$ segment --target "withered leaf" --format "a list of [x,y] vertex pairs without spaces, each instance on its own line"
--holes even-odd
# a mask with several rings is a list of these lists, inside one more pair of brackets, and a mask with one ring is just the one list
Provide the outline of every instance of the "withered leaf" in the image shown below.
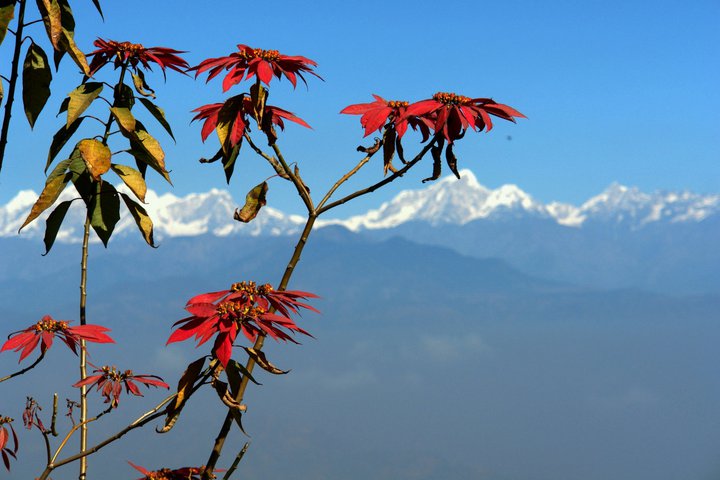
[[256,186],[247,193],[245,204],[240,211],[236,209],[234,216],[234,219],[244,223],[247,223],[251,221],[256,217],[260,210],[266,203],[266,194],[268,190],[268,186],[267,182],[263,182]]
[[267,360],[264,352],[255,349],[250,347],[243,347],[250,357],[262,368],[270,373],[275,374],[287,374],[289,370],[285,371],[280,369]]

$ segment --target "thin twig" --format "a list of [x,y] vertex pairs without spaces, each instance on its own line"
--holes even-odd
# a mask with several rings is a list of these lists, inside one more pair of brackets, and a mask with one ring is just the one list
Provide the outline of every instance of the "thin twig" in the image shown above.
[[427,152],[434,146],[438,139],[437,134],[415,157],[400,169],[395,172],[381,181],[369,187],[359,190],[336,201],[317,209],[317,214],[319,215],[329,210],[360,196],[370,193],[393,181],[404,174],[422,159]]
[[21,375],[30,370],[39,364],[42,360],[44,358],[45,352],[42,352],[39,356],[34,363],[18,371],[4,377],[0,378],[0,383],[1,383],[14,377]]
[[54,392],[53,397],[53,405],[51,421],[51,427],[50,431],[53,436],[57,437],[58,433],[56,429],[56,423],[58,407],[58,394]]
[[304,183],[294,174],[285,160],[277,144],[273,142],[272,147],[285,172],[294,184],[298,193],[302,199],[310,215],[312,215],[315,210],[312,200]]
[[236,470],[238,466],[244,455],[249,448],[250,442],[246,442],[241,450],[236,457],[233,463],[224,476],[223,475],[223,480],[230,480],[231,476]]

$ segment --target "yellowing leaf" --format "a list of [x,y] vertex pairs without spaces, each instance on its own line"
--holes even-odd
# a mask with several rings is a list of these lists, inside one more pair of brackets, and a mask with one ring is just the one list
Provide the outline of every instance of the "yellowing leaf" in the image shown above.
[[60,49],[68,53],[78,66],[81,68],[85,75],[89,75],[90,71],[87,61],[83,53],[75,43],[74,36],[75,23],[71,8],[67,0],[59,0],[56,2],[60,5],[61,11],[61,34],[59,44]]
[[72,177],[71,173],[62,172],[48,177],[46,184],[38,199],[33,206],[30,213],[18,231],[22,230],[27,225],[34,220],[43,212],[48,208],[53,205]]
[[166,408],[166,415],[165,426],[161,429],[157,429],[158,433],[166,433],[173,427],[179,417],[180,413],[186,402],[192,393],[192,388],[195,382],[199,377],[205,361],[205,356],[189,364],[178,383],[177,392],[174,401],[170,402]]
[[112,107],[110,110],[118,125],[121,131],[124,136],[129,137],[135,132],[136,126],[136,121],[130,110],[128,108],[120,107]]
[[165,155],[158,141],[145,130],[137,130],[137,137],[144,150],[152,156],[160,167],[165,171]]
[[155,98],[154,91],[147,83],[144,76],[143,72],[139,69],[137,73],[131,72],[133,83],[137,92],[144,96],[148,97]]
[[109,148],[97,139],[83,139],[76,146],[80,153],[90,174],[95,181],[99,181],[101,176],[110,169],[111,152]]
[[267,182],[263,182],[252,189],[246,196],[246,201],[241,210],[235,210],[234,219],[244,223],[248,223],[256,217],[260,210],[266,203],[266,195],[268,188]]
[[153,230],[153,223],[146,211],[143,207],[132,200],[128,195],[121,193],[122,198],[131,214],[143,237],[147,244],[154,247]]
[[147,187],[144,179],[141,173],[137,170],[129,166],[117,164],[111,164],[110,168],[114,171],[136,196],[140,201],[145,202],[145,196],[147,191]]
[[68,94],[69,101],[67,107],[67,115],[66,128],[69,129],[71,124],[82,115],[82,114],[100,94],[103,89],[103,84],[98,82],[88,82],[79,86]]
[[282,370],[278,368],[266,359],[264,352],[248,347],[243,347],[250,357],[262,368],[270,373],[275,374],[287,374],[289,371]]
[[[0,44],[2,44],[8,28],[9,24],[14,16],[14,11],[16,3],[16,0],[0,0]],[[0,85],[0,101],[2,98],[2,89]]]
[[55,50],[60,50],[60,41],[62,33],[62,17],[60,5],[57,0],[37,0],[37,5],[43,20],[47,33],[49,39],[52,45]]

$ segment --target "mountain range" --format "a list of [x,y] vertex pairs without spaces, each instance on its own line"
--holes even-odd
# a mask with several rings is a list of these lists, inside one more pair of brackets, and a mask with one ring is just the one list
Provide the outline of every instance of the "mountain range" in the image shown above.
[[[720,194],[703,195],[685,191],[644,193],[637,188],[615,184],[578,206],[556,202],[544,204],[513,184],[490,189],[481,185],[470,170],[462,170],[460,179],[446,177],[425,188],[403,191],[376,209],[345,219],[318,219],[317,228],[342,228],[369,239],[380,240],[398,236],[416,243],[449,247],[459,253],[477,258],[498,258],[527,274],[553,280],[600,288],[638,288],[654,291],[685,293],[720,292],[720,250],[715,247],[720,234]],[[227,190],[214,189],[181,197],[148,191],[146,207],[155,224],[155,237],[160,240],[178,237],[260,237],[293,235],[301,230],[304,220],[301,216],[286,214],[269,206],[264,207],[254,221],[246,225],[233,220],[233,212],[239,205]],[[36,193],[26,189],[0,208],[0,238],[17,237],[17,231],[37,197]],[[78,205],[71,209],[57,242],[80,242],[83,208]],[[116,226],[114,239],[137,235],[132,219],[126,214]],[[21,231],[20,238],[42,239],[45,222],[36,220]],[[72,198],[68,189],[60,199]]]

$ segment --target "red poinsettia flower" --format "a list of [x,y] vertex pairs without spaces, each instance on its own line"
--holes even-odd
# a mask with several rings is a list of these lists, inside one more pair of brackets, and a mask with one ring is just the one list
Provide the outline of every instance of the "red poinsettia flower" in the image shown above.
[[[10,470],[10,456],[15,460],[18,449],[18,441],[16,433],[11,423],[13,418],[0,416],[0,454],[1,455],[5,466],[8,471]],[[10,439],[12,435],[13,447],[10,449]]]
[[[168,468],[164,468],[153,471],[149,471],[146,469],[133,463],[128,461],[131,466],[143,474],[144,476],[137,480],[200,480],[205,470],[204,466],[202,467],[185,467],[172,470]],[[217,478],[212,474],[210,474],[210,478]]]
[[225,102],[205,105],[193,110],[196,114],[191,121],[200,120],[204,122],[201,131],[201,135],[203,142],[221,123],[224,127],[218,130],[221,142],[226,147],[231,148],[240,143],[249,124],[248,117],[252,118],[257,122],[262,122],[263,131],[270,132],[271,125],[278,125],[282,131],[285,125],[284,120],[288,120],[308,128],[312,128],[304,120],[281,108],[269,105],[264,106],[262,119],[259,120],[250,95],[243,94],[232,97]]
[[99,48],[87,55],[92,58],[89,76],[93,75],[101,68],[112,61],[116,69],[123,64],[129,64],[135,71],[140,63],[146,70],[151,70],[150,63],[155,63],[160,66],[164,75],[166,68],[182,73],[189,67],[187,61],[177,55],[186,52],[164,47],[151,47],[147,48],[140,44],[134,44],[130,42],[120,42],[98,38],[93,44]]
[[140,375],[134,374],[132,370],[127,370],[123,372],[117,370],[115,366],[103,366],[94,370],[95,375],[92,375],[74,384],[73,387],[80,387],[86,385],[96,385],[96,390],[101,392],[105,399],[104,403],[111,403],[112,408],[116,408],[119,403],[119,398],[124,384],[127,393],[137,396],[143,396],[137,383],[143,384],[149,387],[151,386],[169,389],[169,385],[164,382],[160,377],[153,375]]
[[405,113],[410,102],[404,101],[388,101],[377,95],[373,94],[375,101],[370,103],[365,103],[350,105],[339,112],[343,114],[363,115],[360,120],[362,126],[365,130],[365,138],[373,132],[380,129],[387,124],[393,124],[399,139],[406,133],[409,124],[414,129],[420,128],[425,141],[429,136],[429,131],[428,127],[433,125],[421,117],[409,116]]
[[7,350],[22,351],[18,362],[25,358],[40,344],[41,353],[45,353],[51,346],[56,335],[76,354],[80,340],[98,343],[114,343],[114,340],[104,333],[111,329],[97,325],[90,325],[70,326],[68,321],[56,321],[50,315],[45,315],[39,322],[24,330],[12,333],[0,349],[0,352]]
[[227,91],[231,87],[239,83],[244,79],[248,80],[256,75],[260,80],[268,86],[274,75],[279,79],[284,75],[295,88],[298,76],[307,85],[306,80],[302,73],[308,73],[321,79],[312,69],[318,64],[314,61],[302,56],[290,56],[281,54],[276,50],[255,49],[243,44],[238,44],[238,51],[224,57],[206,59],[197,66],[190,69],[196,71],[196,79],[202,72],[208,72],[207,81],[217,76],[224,70],[229,70],[223,81],[223,91]]
[[492,129],[492,121],[490,115],[514,122],[516,117],[527,118],[523,114],[509,106],[497,103],[488,98],[472,98],[445,92],[438,92],[430,99],[420,101],[408,106],[405,111],[405,115],[429,119],[434,122],[433,128],[436,133],[442,132],[445,139],[451,144],[457,139],[461,138],[468,128],[479,131]]
[[211,353],[226,367],[231,357],[233,344],[240,330],[253,343],[259,335],[267,335],[277,340],[296,342],[286,331],[312,336],[294,323],[290,315],[299,313],[300,309],[308,309],[319,313],[315,308],[300,301],[318,297],[311,293],[299,291],[276,291],[268,284],[257,286],[255,282],[240,282],[232,285],[230,290],[206,293],[191,298],[185,308],[193,315],[176,322],[173,327],[180,326],[169,338],[167,344],[182,341],[194,336],[200,346],[217,334]]

